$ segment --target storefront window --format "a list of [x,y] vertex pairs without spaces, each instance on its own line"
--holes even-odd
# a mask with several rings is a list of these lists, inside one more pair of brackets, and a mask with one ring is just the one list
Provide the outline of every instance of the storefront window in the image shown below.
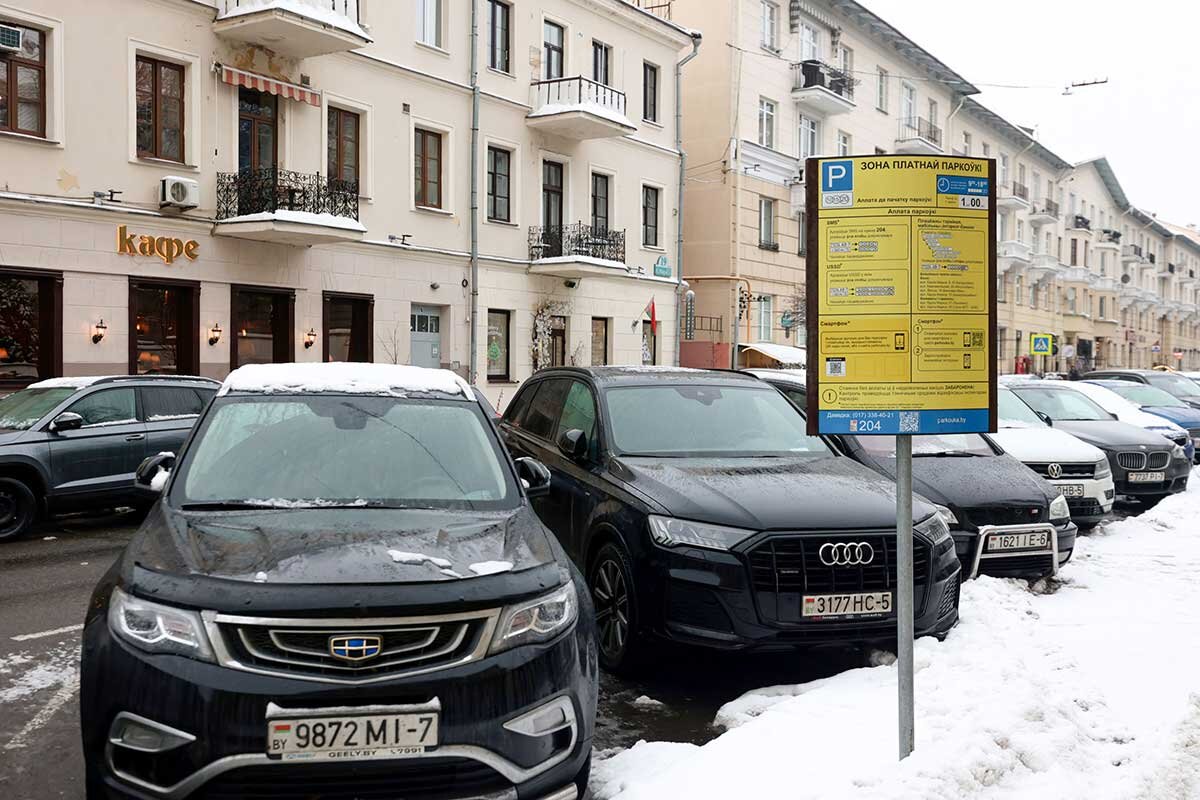
[[36,279],[0,276],[0,381],[31,382],[39,378],[40,324],[39,283]]
[[325,360],[330,362],[337,361],[366,362],[373,361],[373,297],[366,295],[349,295],[325,293],[324,304]]
[[232,323],[236,344],[231,353],[231,369],[247,364],[270,363],[284,363],[294,360],[293,311],[293,295],[289,292],[255,290],[235,287],[232,291]]
[[489,310],[487,320],[488,324],[487,339],[487,376],[489,380],[508,381],[509,374],[510,311]]
[[550,319],[550,332],[551,342],[550,353],[551,357],[550,366],[558,367],[566,365],[566,344],[567,320],[566,316],[553,315]]
[[132,338],[130,352],[131,359],[130,374],[194,374],[198,371],[197,288],[186,285],[140,283],[131,285],[130,299]]
[[606,365],[608,361],[608,332],[609,322],[607,318],[592,318],[591,361],[592,366]]

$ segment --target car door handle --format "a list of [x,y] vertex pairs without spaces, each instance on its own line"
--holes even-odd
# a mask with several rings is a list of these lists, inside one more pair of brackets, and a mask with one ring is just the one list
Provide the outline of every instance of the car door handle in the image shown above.
[[145,439],[145,434],[139,434],[132,434],[125,437],[125,441],[131,442],[134,441],[139,441]]

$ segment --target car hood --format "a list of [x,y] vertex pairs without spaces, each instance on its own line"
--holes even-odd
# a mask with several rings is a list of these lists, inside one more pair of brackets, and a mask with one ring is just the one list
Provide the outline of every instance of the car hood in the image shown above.
[[1192,407],[1170,406],[1142,406],[1141,410],[1149,414],[1164,418],[1176,424],[1189,429],[1200,428],[1200,410]]
[[[1014,457],[1003,455],[972,457],[913,457],[913,489],[928,499],[956,510],[988,506],[1018,506],[1035,505],[1043,507],[1058,494],[1047,482]],[[880,471],[890,477],[895,477],[896,459],[880,459],[877,463]]]
[[1067,432],[1097,447],[1106,448],[1147,445],[1159,449],[1164,449],[1170,446],[1161,434],[1148,431],[1140,427],[1114,420],[1055,420],[1054,427]]
[[13,430],[0,428],[0,447],[20,442],[29,432],[26,430]]
[[270,584],[385,584],[456,581],[482,575],[527,570],[556,560],[556,553],[546,530],[527,505],[508,512],[474,512],[419,509],[276,509],[262,511],[186,512],[164,509],[160,503],[151,513],[138,536],[131,542],[127,556],[143,568],[176,575],[196,575]]
[[[896,517],[896,485],[848,458],[832,456],[817,458],[677,458],[621,457],[620,466],[632,473],[633,485],[674,517],[753,530],[894,528]],[[936,511],[918,498],[914,498],[913,521],[921,521]]]
[[1033,428],[1002,428],[996,433],[987,435],[1006,452],[1025,463],[1076,463],[1095,462],[1104,457],[1103,451],[1065,431],[1050,427]]
[[1144,409],[1137,408],[1135,409],[1123,409],[1118,412],[1119,421],[1146,429],[1172,427],[1178,427],[1170,420],[1163,416],[1148,412]]

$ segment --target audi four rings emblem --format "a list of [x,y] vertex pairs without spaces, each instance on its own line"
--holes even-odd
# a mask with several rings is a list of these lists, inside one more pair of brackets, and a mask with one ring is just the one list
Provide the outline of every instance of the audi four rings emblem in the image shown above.
[[1049,463],[1047,470],[1048,476],[1052,479],[1057,479],[1061,477],[1062,473],[1061,465],[1057,463]]
[[818,554],[821,562],[828,566],[855,566],[871,564],[875,554],[872,545],[866,542],[832,543],[827,542],[819,547]]

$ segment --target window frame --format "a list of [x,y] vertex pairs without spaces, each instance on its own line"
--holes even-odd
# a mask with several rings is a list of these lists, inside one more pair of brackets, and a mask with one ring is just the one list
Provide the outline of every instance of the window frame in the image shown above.
[[[330,103],[327,107],[326,122],[326,137],[330,134],[329,125],[331,117],[335,115],[337,119],[336,132],[335,163],[339,173],[335,176],[331,173],[328,161],[329,147],[328,137],[326,143],[326,176],[327,180],[352,181],[358,185],[361,192],[362,180],[362,166],[363,128],[364,115],[357,110],[347,109]],[[346,178],[342,171],[345,139],[344,132],[344,119],[349,116],[354,117],[355,121],[354,130],[355,156],[353,178]]]
[[[567,26],[547,18],[543,18],[542,47],[542,80],[556,80],[564,77],[566,65]],[[560,41],[557,45],[550,42],[547,36],[549,27],[556,29],[560,35]],[[557,74],[552,74],[552,67],[555,63],[557,67]]]
[[758,321],[756,333],[759,341],[768,343],[773,341],[772,334],[773,330],[774,300],[774,295],[761,295],[756,298],[756,303],[758,307]]
[[[37,60],[25,58],[19,53],[0,53],[0,60],[6,64],[5,74],[7,79],[0,89],[8,104],[8,117],[0,120],[0,131],[45,139],[49,128],[47,113],[49,89],[47,82],[49,76],[48,61],[48,52],[50,32],[22,21],[9,22],[6,18],[5,24],[37,33],[40,39],[39,56]],[[27,129],[18,127],[21,100],[19,92],[17,73],[21,68],[34,71],[38,76],[39,93],[37,99],[39,127],[35,129]]]
[[779,12],[779,5],[771,0],[761,0],[761,12],[762,16],[760,34],[760,43],[762,47],[773,52],[778,52]]
[[659,82],[660,70],[658,65],[643,60],[643,121],[657,124],[659,120],[658,114],[659,106]]
[[512,5],[502,0],[488,0],[489,18],[488,49],[489,53],[488,60],[489,68],[506,74],[512,75]]
[[847,157],[851,155],[853,151],[853,140],[851,134],[839,129],[836,135],[838,154],[841,157]]
[[[661,222],[662,188],[655,185],[643,183],[641,187],[642,191],[641,206],[641,243],[643,248],[661,249]],[[652,196],[654,200],[653,215],[647,214],[650,209],[647,201]],[[649,239],[648,234],[653,231],[653,242]]]
[[[609,364],[611,360],[610,353],[610,341],[611,319],[607,317],[597,317],[593,316],[591,319],[591,325],[590,329],[591,333],[589,356],[590,366],[604,366]],[[598,364],[594,359],[596,352],[596,325],[597,321],[603,323],[603,361]]]
[[[589,186],[589,205],[591,225],[595,229],[600,229],[606,231],[611,230],[612,216],[612,196],[613,176],[609,173],[594,169],[590,171]],[[597,225],[597,193],[598,177],[604,186],[603,200],[603,216],[604,224],[602,228]]]
[[[443,51],[445,15],[443,0],[417,0],[415,7],[416,16],[416,43]],[[433,26],[435,42],[424,39],[429,26],[426,16],[430,8],[434,9],[435,15]]]
[[[488,143],[485,150],[486,196],[485,218],[491,222],[512,223],[512,194],[513,184],[512,165],[514,153],[512,149],[493,143]],[[503,196],[506,208],[505,216],[500,216],[494,213],[497,200],[502,198],[496,189],[500,173],[496,168],[498,162],[493,155],[502,153],[505,157],[506,163],[506,170],[503,175],[506,183],[506,192]]]
[[[138,51],[135,56],[135,81],[134,88],[135,139],[134,146],[137,157],[143,159],[154,159],[185,164],[187,151],[187,66]],[[172,100],[178,105],[179,115],[179,158],[173,158],[162,153],[162,103],[164,99],[160,85],[161,73],[164,69],[177,71],[179,76],[179,97]],[[151,79],[151,130],[153,138],[153,150],[147,151],[142,149],[136,135],[138,120],[138,105],[137,101],[139,93],[136,78],[137,72],[143,63],[149,66],[152,72]]]
[[777,106],[776,102],[768,98],[760,96],[758,112],[758,144],[769,149],[774,149],[775,139],[775,131],[777,112]]
[[498,372],[493,374],[489,363],[486,357],[487,339],[490,332],[485,336],[485,378],[489,383],[496,382],[506,383],[511,382],[512,370],[512,323],[513,311],[508,309],[498,309],[489,307],[486,311],[487,328],[491,328],[491,319],[493,315],[502,315],[504,319],[504,336],[505,346],[504,369],[503,373]]
[[[337,291],[323,291],[321,298],[322,351],[320,356],[324,362],[330,363],[329,350],[331,319],[331,306],[336,301],[345,301],[363,304],[365,312],[363,323],[365,330],[365,352],[360,360],[353,358],[354,348],[353,338],[351,338],[348,357],[344,363],[374,363],[374,316],[375,296],[371,294]],[[353,327],[350,335],[353,337]]]
[[877,65],[876,110],[886,114],[889,113],[888,103],[889,99],[890,81],[890,74],[888,70]]
[[612,87],[612,47],[600,40],[592,39],[592,65],[593,81],[607,87]]
[[[414,172],[413,200],[416,207],[440,210],[445,210],[445,148],[442,140],[448,135],[444,132],[415,125],[413,142]],[[427,150],[429,140],[437,141],[437,203],[428,203],[429,169],[430,158]],[[416,175],[417,158],[421,162],[420,175]],[[418,153],[418,142],[420,142],[420,152]]]
[[[230,284],[230,291],[229,356],[230,372],[242,365],[239,358],[238,342],[242,319],[237,300],[240,294],[252,294],[271,295],[275,302],[285,302],[283,320],[276,323],[284,331],[285,341],[284,354],[274,351],[277,343],[273,341],[273,358],[271,363],[287,363],[295,361],[295,290],[288,288],[242,284]],[[273,338],[278,331],[272,331]]]
[[[821,125],[820,120],[813,117],[801,114],[797,121],[797,128],[799,137],[798,152],[801,162],[810,157],[817,157],[821,149]],[[806,133],[809,138],[811,151],[806,151],[805,139]]]
[[778,250],[778,243],[776,239],[775,210],[776,199],[760,195],[758,212],[759,222],[759,239],[758,246],[763,249]]
[[38,333],[38,351],[35,363],[37,374],[29,378],[19,377],[0,377],[0,391],[16,390],[43,379],[61,376],[63,372],[64,331],[63,324],[63,273],[59,272],[0,266],[0,279],[29,280],[37,283]]
[[821,31],[815,26],[807,22],[801,21],[797,34],[799,41],[800,60],[821,60]]

